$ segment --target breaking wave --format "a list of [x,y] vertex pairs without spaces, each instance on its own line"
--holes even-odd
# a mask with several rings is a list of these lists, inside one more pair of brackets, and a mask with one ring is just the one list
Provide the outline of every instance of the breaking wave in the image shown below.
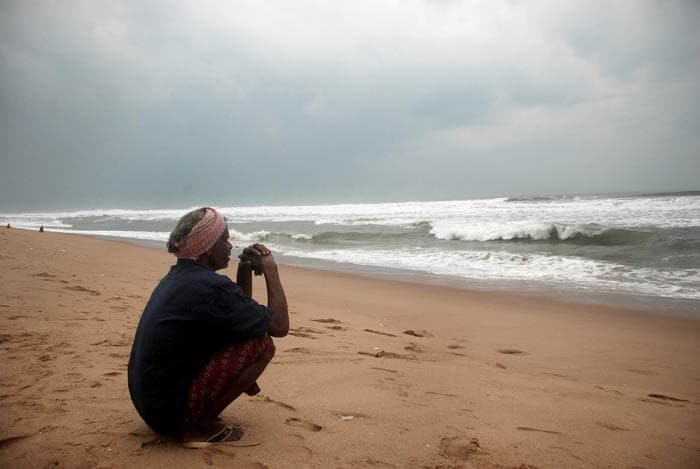
[[700,300],[700,272],[695,269],[674,269],[636,268],[615,263],[575,257],[557,257],[535,254],[526,255],[506,252],[456,251],[447,252],[437,249],[386,249],[376,250],[354,249],[331,249],[314,251],[290,250],[284,254],[299,257],[321,259],[341,263],[426,272],[435,275],[444,275],[476,280],[503,280],[540,281],[549,283],[573,285],[579,289],[631,293],[692,300]]
[[394,232],[368,231],[325,231],[313,234],[299,233],[275,232],[261,230],[248,233],[241,232],[233,229],[229,229],[231,238],[238,241],[253,242],[279,242],[292,241],[317,244],[321,245],[386,242],[397,242],[403,239],[408,240],[428,234],[429,225],[420,225],[417,229]]
[[552,223],[493,223],[472,225],[468,224],[436,223],[430,231],[432,235],[442,240],[481,241],[534,241],[563,242],[575,244],[584,244],[610,246],[637,244],[649,241],[654,235],[649,232],[617,228],[607,228],[594,225],[568,225]]
[[[263,242],[282,254],[326,261],[395,268],[470,279],[505,279],[561,283],[594,290],[630,291],[672,298],[700,299],[700,190],[645,194],[520,197],[424,202],[409,202],[296,206],[218,207],[227,219],[232,242],[237,248],[256,242]],[[164,242],[180,216],[191,209],[105,209],[32,213],[0,213],[0,225],[35,230],[42,226],[51,231],[136,239],[152,242]]]

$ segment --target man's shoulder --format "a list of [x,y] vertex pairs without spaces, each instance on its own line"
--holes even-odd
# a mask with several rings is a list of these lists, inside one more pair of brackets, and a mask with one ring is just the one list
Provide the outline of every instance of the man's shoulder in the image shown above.
[[238,290],[240,287],[227,276],[216,272],[193,263],[189,264],[175,266],[164,280],[172,287],[179,289],[187,289],[199,291],[208,290],[217,290],[221,289],[228,290]]

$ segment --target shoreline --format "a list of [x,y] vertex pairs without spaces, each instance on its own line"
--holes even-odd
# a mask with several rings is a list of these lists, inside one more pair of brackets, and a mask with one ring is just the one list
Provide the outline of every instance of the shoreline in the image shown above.
[[[635,310],[646,313],[681,317],[691,319],[700,319],[700,300],[683,299],[646,295],[627,291],[617,292],[575,288],[571,285],[561,284],[545,284],[541,282],[504,280],[479,281],[456,277],[432,274],[428,272],[351,264],[312,258],[304,258],[279,254],[274,254],[279,264],[315,270],[321,272],[340,272],[383,280],[394,280],[409,283],[447,287],[465,291],[484,292],[496,294],[513,294],[537,298],[587,305],[605,306]],[[164,243],[135,238],[95,235],[72,232],[54,232],[61,234],[123,242],[156,250],[165,251]],[[24,228],[16,228],[31,231]]]
[[[46,232],[0,230],[0,351],[4,365],[0,372],[0,465],[10,467],[231,467],[255,468],[314,467],[563,467],[697,467],[700,462],[700,321],[610,306],[581,304],[518,294],[477,291],[281,265],[280,271],[290,307],[291,335],[275,340],[277,354],[259,381],[263,393],[253,398],[241,397],[221,415],[224,421],[244,428],[242,442],[198,451],[181,448],[175,441],[156,435],[142,422],[130,402],[126,382],[126,370],[133,334],[148,297],[174,261],[167,252],[119,241]],[[264,281],[254,278],[254,297],[265,303]],[[233,265],[221,273],[233,276]]]

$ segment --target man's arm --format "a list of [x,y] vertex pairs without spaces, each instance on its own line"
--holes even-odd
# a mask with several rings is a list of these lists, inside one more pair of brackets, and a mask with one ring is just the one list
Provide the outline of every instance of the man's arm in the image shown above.
[[262,272],[265,278],[267,290],[268,306],[273,314],[269,327],[269,334],[275,337],[283,337],[287,335],[289,330],[289,324],[288,307],[285,293],[280,279],[276,262],[271,254],[266,256],[262,257]]
[[237,282],[247,296],[252,296],[252,273],[265,276],[268,300],[267,305],[272,312],[272,318],[268,328],[270,335],[277,337],[283,337],[287,335],[289,330],[289,321],[287,299],[280,278],[276,262],[270,251],[263,244],[255,244],[246,248],[239,257],[240,261],[237,276]]
[[243,291],[246,296],[252,297],[252,274],[253,270],[251,265],[249,262],[241,260],[239,263],[237,273],[236,282]]

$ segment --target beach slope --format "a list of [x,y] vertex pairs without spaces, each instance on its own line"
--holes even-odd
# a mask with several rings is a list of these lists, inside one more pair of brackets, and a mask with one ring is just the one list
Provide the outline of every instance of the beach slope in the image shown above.
[[[153,288],[175,259],[165,252],[120,242],[53,233],[1,229],[0,242],[0,467],[251,467],[428,467],[700,467],[700,320],[510,294],[469,291],[284,266],[280,270],[290,303],[292,329],[288,337],[276,340],[277,355],[259,382],[263,393],[253,398],[245,396],[224,411],[223,421],[241,426],[246,434],[239,443],[202,450],[186,449],[151,432],[138,416],[129,399],[126,372],[131,343],[139,316]],[[264,282],[256,277],[255,297],[265,302]],[[223,273],[235,277],[235,263]]]

